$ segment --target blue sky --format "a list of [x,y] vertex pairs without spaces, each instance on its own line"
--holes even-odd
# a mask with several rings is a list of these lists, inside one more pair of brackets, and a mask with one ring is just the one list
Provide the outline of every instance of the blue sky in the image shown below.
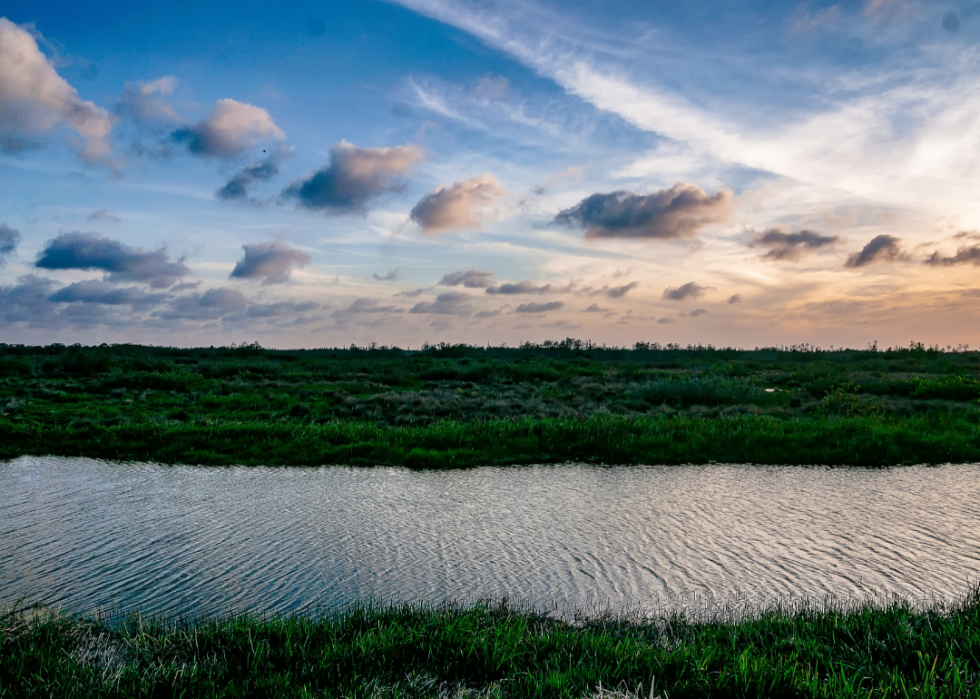
[[810,342],[822,345],[977,343],[980,248],[980,1],[870,0],[834,3],[487,0],[340,1],[272,5],[265,3],[6,3],[0,31],[0,342],[209,344],[257,340],[266,346],[299,347],[436,342],[513,343],[574,336],[615,344],[651,341],[746,346]]

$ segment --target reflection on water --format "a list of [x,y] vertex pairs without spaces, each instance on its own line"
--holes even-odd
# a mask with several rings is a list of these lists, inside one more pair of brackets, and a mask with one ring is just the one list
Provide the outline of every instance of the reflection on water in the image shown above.
[[224,468],[121,464],[82,459],[24,458],[0,464],[0,604],[24,596],[80,612],[102,607],[201,614],[242,608],[289,612],[316,605],[341,605],[362,597],[433,601],[507,595],[543,606],[608,604],[650,607],[686,605],[694,599],[718,603],[833,594],[864,597],[874,593],[960,597],[980,575],[980,471],[973,465],[875,470],[723,465],[671,467],[546,466],[421,473],[395,468]]

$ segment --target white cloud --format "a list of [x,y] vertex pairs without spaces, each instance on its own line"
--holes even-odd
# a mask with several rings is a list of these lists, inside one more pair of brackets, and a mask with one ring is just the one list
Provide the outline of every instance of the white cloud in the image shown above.
[[216,101],[208,118],[191,126],[174,131],[174,138],[186,144],[191,153],[204,157],[235,158],[264,140],[274,139],[281,140],[286,138],[285,133],[278,127],[265,109],[231,99],[221,99]]
[[10,150],[29,147],[36,136],[64,124],[85,140],[77,154],[88,164],[111,165],[111,147],[108,140],[114,125],[108,111],[80,98],[76,89],[58,75],[52,64],[40,50],[36,40],[29,32],[4,18],[0,18],[0,148]]
[[484,221],[494,215],[486,208],[507,194],[495,177],[487,172],[479,176],[449,185],[441,185],[421,199],[412,210],[410,216],[421,228],[424,233],[435,233],[456,230],[479,229]]

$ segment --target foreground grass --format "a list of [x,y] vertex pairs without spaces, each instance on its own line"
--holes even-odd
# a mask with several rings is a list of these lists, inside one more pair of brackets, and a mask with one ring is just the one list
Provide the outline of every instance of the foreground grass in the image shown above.
[[980,596],[976,592],[960,604],[922,612],[905,602],[850,608],[802,604],[790,609],[772,609],[744,619],[717,618],[693,623],[681,615],[652,619],[610,615],[563,622],[508,603],[483,603],[472,606],[356,606],[340,613],[317,616],[263,617],[244,615],[193,623],[132,616],[116,624],[44,611],[29,613],[14,611],[0,617],[0,697],[585,697],[589,696],[624,697],[980,697]]
[[45,454],[208,464],[398,464],[427,468],[569,461],[617,463],[741,462],[876,465],[980,460],[980,352],[912,346],[908,348],[824,351],[813,348],[742,350],[638,345],[632,349],[605,348],[569,340],[517,348],[441,346],[412,351],[388,348],[294,351],[266,350],[256,346],[184,349],[133,346],[73,347],[31,347],[0,345],[0,458]]

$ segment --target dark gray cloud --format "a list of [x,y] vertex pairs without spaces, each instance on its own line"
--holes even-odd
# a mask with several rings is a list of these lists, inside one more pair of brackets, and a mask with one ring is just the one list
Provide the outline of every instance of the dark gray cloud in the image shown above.
[[473,311],[470,296],[464,293],[454,292],[445,292],[438,295],[434,302],[420,302],[413,307],[410,312],[414,314],[426,314],[459,315],[463,316],[470,315]]
[[698,308],[694,310],[687,314],[689,316],[693,317],[697,317],[704,314],[706,314],[709,312],[707,310]]
[[396,179],[424,157],[422,151],[414,146],[401,146],[389,148],[358,148],[343,140],[332,148],[330,163],[307,178],[294,182],[283,191],[283,197],[297,200],[298,204],[304,208],[342,213],[362,210],[368,201],[384,193],[401,189],[403,185]]
[[398,297],[415,298],[419,297],[423,292],[430,290],[427,288],[419,288],[421,289],[409,290],[405,291],[394,294],[394,296]]
[[291,148],[278,147],[261,162],[247,166],[230,178],[215,194],[216,198],[223,200],[250,201],[255,202],[255,200],[249,197],[249,189],[256,183],[268,181],[279,174],[282,161],[294,152]]
[[666,317],[662,317],[657,320],[658,325],[659,324],[668,324],[674,322],[672,318]]
[[570,291],[572,287],[564,288],[557,288],[550,284],[538,285],[533,282],[527,281],[522,282],[506,283],[486,288],[486,293],[493,295],[539,295],[551,293],[558,293]]
[[48,241],[38,257],[35,266],[44,269],[65,269],[100,270],[108,273],[107,280],[112,283],[123,282],[147,283],[154,288],[168,288],[191,271],[179,260],[171,260],[164,249],[149,251],[131,247],[120,242],[103,237],[96,233],[70,232],[60,234],[57,238]]
[[377,273],[373,273],[372,276],[375,280],[384,281],[393,281],[397,280],[400,276],[401,269],[397,268],[387,272],[385,275],[380,275]]
[[279,242],[271,242],[259,244],[246,244],[242,246],[244,253],[243,259],[238,262],[230,274],[230,278],[255,279],[263,279],[263,284],[269,284],[284,283],[288,281],[291,272],[294,268],[303,267],[310,263],[312,257],[304,252]]
[[21,235],[18,230],[11,228],[5,224],[0,223],[0,268],[6,263],[8,258],[14,254],[21,239]]
[[486,173],[477,177],[449,185],[439,186],[420,200],[410,212],[410,219],[419,225],[422,231],[429,234],[455,230],[479,229],[484,221],[493,216],[487,209],[493,202],[507,194],[493,175]]
[[937,251],[927,258],[926,263],[931,266],[952,266],[962,264],[972,264],[976,266],[980,266],[980,246],[974,245],[975,246],[960,247],[955,255],[951,256],[943,256]]
[[173,300],[168,309],[156,315],[165,320],[217,320],[234,313],[244,311],[247,301],[244,295],[238,290],[225,287],[219,287],[207,291],[202,294],[196,294],[179,297]]
[[697,299],[702,297],[711,287],[702,286],[695,282],[690,282],[676,288],[672,287],[665,288],[661,298],[668,300],[681,301],[688,299]]
[[459,286],[463,286],[467,288],[486,288],[490,286],[491,282],[490,278],[494,276],[493,272],[472,269],[465,271],[460,271],[445,275],[437,284],[448,287]]
[[814,231],[805,229],[791,234],[780,228],[770,228],[756,235],[750,243],[750,247],[764,247],[769,249],[762,257],[766,259],[781,261],[797,261],[808,252],[832,245],[840,241],[840,237],[821,235]]
[[200,280],[195,282],[185,282],[175,285],[168,290],[173,293],[177,293],[194,289],[195,289],[201,284]]
[[103,220],[115,223],[121,222],[120,218],[111,214],[107,209],[100,209],[89,214],[86,220],[90,222],[98,220]]
[[727,304],[736,304],[742,302],[743,298],[741,294],[734,294],[727,299]]
[[365,298],[358,298],[347,308],[336,311],[331,315],[334,317],[343,317],[352,314],[377,313],[401,313],[404,309],[393,306],[380,306],[376,300]]
[[949,12],[944,15],[942,23],[943,28],[947,31],[954,32],[958,30],[960,26],[960,20],[958,16],[955,12]]
[[200,157],[229,159],[238,157],[262,141],[273,139],[283,140],[286,136],[278,127],[265,109],[231,99],[221,99],[216,101],[208,118],[195,124],[178,129],[171,134],[172,140],[185,145],[190,153]]
[[8,323],[24,322],[33,327],[47,327],[58,323],[58,316],[53,305],[48,299],[57,283],[53,280],[29,274],[17,278],[17,284],[10,286],[0,286],[0,319]]
[[314,302],[279,302],[281,303],[263,304],[250,304],[247,310],[247,316],[251,318],[277,318],[310,312],[322,308],[321,304]]
[[607,313],[611,312],[611,309],[601,307],[596,304],[592,304],[582,312],[597,313]]
[[564,302],[560,301],[552,301],[554,302],[540,303],[527,303],[519,305],[515,310],[515,312],[520,313],[537,314],[560,310],[564,306]]
[[555,223],[577,227],[586,230],[586,238],[612,237],[658,239],[672,239],[695,236],[704,225],[728,220],[732,194],[725,189],[711,196],[695,185],[680,182],[668,190],[660,190],[646,196],[623,191],[593,194],[572,208],[561,211],[554,219]]
[[629,292],[633,290],[639,286],[639,282],[632,282],[625,285],[609,288],[604,291],[605,295],[610,298],[620,298],[624,296]]
[[844,266],[850,268],[859,268],[875,262],[891,262],[909,260],[908,256],[902,251],[900,238],[889,235],[879,235],[872,239],[861,251],[850,256]]
[[49,297],[49,301],[61,303],[72,303],[76,302],[109,305],[120,305],[147,306],[163,303],[173,298],[172,294],[149,294],[136,287],[117,288],[101,280],[87,280],[74,283],[60,289]]

